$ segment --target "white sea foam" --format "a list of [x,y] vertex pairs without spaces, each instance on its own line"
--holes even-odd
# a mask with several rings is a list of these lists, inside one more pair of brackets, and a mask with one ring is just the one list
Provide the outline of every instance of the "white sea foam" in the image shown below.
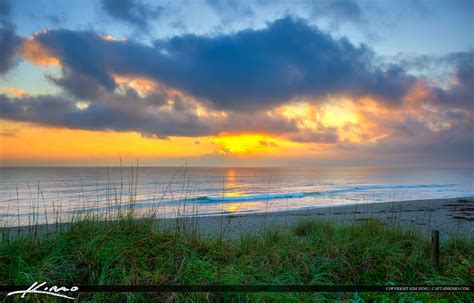
[[194,200],[204,202],[235,202],[242,201],[283,199],[300,198],[311,196],[329,195],[333,195],[338,193],[354,191],[376,190],[397,189],[405,189],[428,188],[443,188],[456,186],[456,184],[419,184],[415,185],[376,185],[354,186],[339,186],[340,189],[325,191],[296,192],[288,193],[270,193],[249,195],[227,196],[223,195],[219,196],[203,196],[188,200],[192,201]]

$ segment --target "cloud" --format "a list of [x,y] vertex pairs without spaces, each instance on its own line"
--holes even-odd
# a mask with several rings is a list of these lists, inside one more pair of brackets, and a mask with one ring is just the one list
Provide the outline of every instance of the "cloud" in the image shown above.
[[337,29],[340,24],[349,23],[356,26],[367,33],[367,16],[365,16],[366,7],[361,7],[360,3],[354,0],[320,0],[316,1],[308,0],[300,0],[295,2],[259,0],[255,1],[247,0],[205,0],[209,6],[221,20],[221,24],[216,27],[219,30],[225,30],[225,26],[229,27],[234,23],[243,23],[252,24],[259,21],[256,16],[266,15],[266,17],[272,13],[279,17],[289,13],[294,15],[305,16],[312,20],[324,19],[324,21],[328,21],[330,28]]
[[102,0],[102,6],[105,11],[112,17],[118,20],[129,24],[133,26],[138,28],[143,31],[148,31],[151,23],[155,20],[160,17],[164,9],[163,7],[153,7],[148,5],[144,3],[139,0]]
[[5,73],[15,66],[18,60],[18,50],[21,44],[22,40],[19,36],[16,35],[14,26],[10,23],[9,19],[10,9],[10,5],[9,1],[5,0],[0,0],[0,75]]
[[363,21],[363,12],[361,8],[357,2],[353,0],[321,0],[319,1],[310,1],[309,4],[310,8],[310,12],[313,17],[319,17],[332,18],[336,23],[351,22],[357,24],[361,24]]
[[[225,133],[258,133],[309,144],[343,147],[358,144],[364,148],[382,149],[395,146],[420,153],[430,147],[443,149],[435,143],[441,138],[457,148],[472,138],[473,71],[474,51],[452,54],[442,60],[453,69],[450,85],[438,86],[422,78],[408,74],[401,63],[378,66],[376,55],[366,45],[354,45],[346,39],[336,39],[299,19],[287,17],[268,24],[265,28],[211,36],[184,35],[157,40],[151,45],[140,44],[133,40],[120,40],[110,39],[91,31],[53,30],[41,32],[26,39],[23,48],[26,59],[37,64],[59,64],[63,73],[58,76],[47,76],[50,81],[64,90],[64,94],[54,96],[0,95],[1,118],[71,128],[94,130],[135,131],[145,136],[163,138],[170,136],[213,136]],[[258,146],[272,146],[267,140],[258,140]]]
[[[398,164],[418,166],[423,165],[444,166],[457,164],[463,167],[473,167],[474,164],[472,156],[474,149],[474,136],[472,133],[471,124],[462,123],[448,130],[438,133],[425,133],[421,136],[392,138],[387,138],[377,142],[352,143],[348,142],[338,146],[338,150],[345,150],[350,152],[353,158],[361,157],[366,159],[365,163],[373,165],[373,161],[381,158],[380,165],[396,165]],[[386,159],[390,159],[389,163]]]
[[333,128],[326,128],[322,130],[318,130],[304,131],[299,133],[293,134],[288,137],[291,141],[306,143],[337,143],[340,139],[337,133],[337,129]]
[[9,26],[0,26],[0,74],[4,74],[13,67],[15,66],[18,60],[18,54],[17,52],[21,44],[21,38],[16,35],[13,27]]
[[276,117],[270,117],[264,112],[256,113],[252,116],[241,114],[222,114],[205,108],[190,96],[177,95],[173,92],[165,89],[158,89],[146,96],[142,97],[136,91],[122,87],[122,91],[115,93],[99,92],[92,101],[84,101],[68,96],[59,95],[53,96],[49,95],[31,96],[26,94],[10,97],[4,94],[0,94],[0,118],[76,129],[95,130],[129,131],[138,132],[147,137],[154,137],[165,138],[169,136],[183,136],[188,137],[216,135],[222,132],[262,132],[279,134],[298,130],[292,122]]
[[[339,146],[357,153],[373,155],[385,155],[392,158],[395,163],[417,163],[408,161],[408,159],[422,159],[427,163],[440,166],[449,163],[468,161],[472,164],[472,154],[474,150],[474,133],[472,129],[472,123],[474,116],[471,109],[460,107],[455,101],[444,104],[431,100],[431,94],[425,97],[421,94],[421,98],[409,101],[403,108],[393,109],[374,107],[369,104],[359,104],[358,113],[360,120],[358,127],[362,127],[362,135],[364,139],[358,142],[338,142]],[[435,161],[446,161],[445,163]]]
[[2,18],[2,19],[8,16],[10,12],[10,4],[8,0],[1,0],[0,3],[0,15]]
[[205,0],[211,9],[213,9],[216,14],[221,17],[223,25],[226,25],[233,22],[248,18],[253,18],[255,15],[252,5],[249,1],[235,0]]
[[438,100],[446,105],[452,105],[467,109],[472,110],[474,106],[474,49],[469,52],[466,52],[453,54],[448,57],[456,66],[456,70],[453,76],[453,83],[451,87],[443,91],[437,90],[438,94]]
[[19,121],[25,121],[48,125],[58,126],[76,129],[97,130],[132,131],[136,131],[146,135],[161,137],[172,136],[193,136],[209,134],[211,130],[206,122],[187,112],[178,112],[162,108],[147,109],[143,107],[135,107],[129,101],[125,102],[125,99],[118,99],[113,104],[108,100],[92,103],[86,108],[76,105],[77,101],[63,96],[51,96],[47,95],[12,99],[0,93],[1,118]]
[[425,91],[418,99],[423,102],[446,108],[455,108],[472,110],[474,105],[474,50],[469,50],[471,51],[454,53],[441,57],[429,58],[431,57],[415,58],[413,62],[419,62],[420,66],[426,67],[434,64],[447,66],[454,70],[448,75],[449,85],[439,86],[434,85],[420,78],[419,83]]
[[21,50],[23,58],[37,65],[59,65],[59,59],[52,56],[48,50],[34,39],[34,36],[24,39]]
[[106,41],[93,32],[80,32],[65,30],[56,30],[38,34],[34,39],[48,49],[51,54],[60,59],[62,65],[75,74],[89,77],[111,92],[116,86],[110,73],[121,75],[141,75],[152,79],[167,86],[181,90],[197,98],[211,102],[215,108],[245,111],[267,108],[283,103],[294,97],[306,96],[319,97],[334,94],[349,94],[360,97],[370,95],[395,105],[401,103],[401,99],[416,79],[405,73],[404,69],[397,65],[393,65],[384,70],[373,65],[373,52],[365,45],[355,46],[346,39],[335,39],[299,19],[289,17],[275,21],[262,30],[244,30],[234,34],[211,36],[182,35],[168,39],[155,41],[153,48],[130,41]]
[[78,73],[71,69],[66,66],[63,66],[62,71],[62,77],[56,77],[49,75],[47,77],[51,82],[63,88],[72,96],[77,98],[82,99],[92,100],[106,93],[106,89],[102,86],[93,78],[89,76]]
[[18,88],[6,86],[3,87],[3,92],[8,95],[12,97],[21,97],[29,94],[24,90]]

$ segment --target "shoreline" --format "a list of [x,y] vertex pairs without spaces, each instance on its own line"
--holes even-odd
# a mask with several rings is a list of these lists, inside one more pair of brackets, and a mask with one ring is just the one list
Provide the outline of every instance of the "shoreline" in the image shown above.
[[431,230],[439,230],[442,238],[446,238],[453,235],[459,235],[465,237],[474,238],[474,197],[462,197],[458,198],[417,200],[342,205],[263,213],[232,214],[220,216],[197,217],[180,219],[156,219],[160,227],[170,228],[180,220],[188,227],[195,227],[200,234],[215,235],[221,235],[232,238],[269,229],[273,227],[290,228],[302,220],[321,220],[338,224],[352,224],[359,221],[378,220],[385,225],[403,228],[413,229],[430,236]]
[[[442,239],[457,235],[463,237],[474,238],[474,197],[460,197],[458,198],[436,199],[351,204],[347,205],[325,206],[295,210],[260,213],[241,213],[207,216],[200,216],[177,218],[155,218],[154,225],[158,228],[171,229],[180,228],[198,233],[203,235],[216,236],[227,238],[238,238],[245,235],[267,231],[273,228],[290,228],[303,220],[316,220],[343,225],[351,224],[362,221],[377,220],[387,226],[415,230],[429,237],[432,230],[439,230]],[[66,229],[72,224],[69,222],[57,224],[43,224],[17,227],[13,226],[0,229],[3,237],[7,232],[11,238],[31,234],[31,230],[35,229],[38,235],[53,233],[55,229]]]

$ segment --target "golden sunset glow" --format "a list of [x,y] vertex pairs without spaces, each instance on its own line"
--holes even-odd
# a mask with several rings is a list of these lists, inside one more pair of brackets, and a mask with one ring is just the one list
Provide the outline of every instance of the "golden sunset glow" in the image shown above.
[[253,210],[254,209],[264,209],[265,207],[265,203],[260,201],[241,201],[243,202],[235,203],[223,203],[222,206],[223,210],[229,213],[237,213],[249,209]]
[[[125,158],[156,159],[164,158],[197,157],[216,154],[241,158],[264,156],[316,155],[327,152],[328,147],[323,144],[311,143],[296,143],[282,137],[263,134],[231,134],[223,133],[218,136],[198,137],[171,137],[167,139],[160,139],[153,137],[145,137],[136,132],[90,131],[44,126],[34,124],[1,120],[0,151],[3,159],[14,162],[19,159],[47,159],[52,157],[66,161],[70,160],[86,162],[96,159],[108,159],[114,162],[120,156]],[[304,103],[288,105],[279,109],[278,113],[288,119],[294,119],[302,130],[316,130],[321,126],[335,128],[340,140],[348,142],[375,141],[388,135],[370,117],[375,114],[390,115],[391,111],[385,113],[377,103],[368,99],[364,101],[363,111],[355,108],[353,104],[347,102],[330,104],[318,108]],[[225,112],[209,111],[203,107],[197,107],[200,112],[198,116],[213,119],[225,119]],[[134,79],[130,82],[138,89],[146,90],[148,83]],[[78,101],[74,104],[78,110],[86,110],[91,104],[86,101]],[[232,187],[235,178],[229,170],[227,178],[227,186]],[[11,94],[23,93],[13,89],[3,89]],[[226,195],[238,195],[243,193],[229,191]]]
[[288,302],[339,301],[446,301],[474,299],[469,292],[474,276],[474,212],[470,211],[474,202],[474,0],[181,0],[0,0],[0,266],[5,300],[46,302],[67,299],[75,302],[236,301]]
[[[236,169],[232,168],[228,168],[226,174],[226,179],[224,185],[225,189],[223,194],[224,198],[241,197],[249,193],[247,193],[241,190],[242,186],[242,180],[237,180],[237,174]],[[222,209],[228,213],[235,213],[240,211],[244,209],[249,206],[254,208],[262,206],[264,204],[260,201],[238,201],[240,202],[231,203],[227,202],[222,204]]]
[[226,203],[222,206],[225,211],[229,213],[234,213],[238,211],[241,208],[242,204],[243,203]]
[[286,105],[277,110],[277,113],[286,118],[296,120],[299,128],[317,129],[319,124],[326,127],[341,127],[349,123],[357,123],[358,119],[355,106],[351,100],[332,100],[321,106],[313,105],[307,102],[291,103],[293,104]]
[[[13,163],[23,163],[22,160],[41,161],[47,165],[49,159],[54,159],[58,163],[80,163],[84,165],[104,164],[117,165],[119,157],[123,159],[134,160],[139,159],[145,161],[156,159],[179,159],[188,157],[203,157],[214,154],[242,158],[242,159],[255,156],[276,157],[283,155],[294,155],[317,154],[315,150],[307,144],[302,144],[289,141],[282,138],[259,134],[245,134],[235,135],[223,134],[219,136],[197,137],[171,137],[167,139],[160,139],[153,137],[145,137],[135,132],[91,131],[71,129],[4,120],[0,120],[0,154],[4,164]],[[235,174],[230,170],[227,175],[226,186],[230,190],[235,182]],[[89,105],[85,102],[78,102],[75,106],[79,109],[86,109]],[[244,193],[228,190],[227,196],[237,196]]]
[[28,123],[13,122],[0,119],[0,153],[3,160],[31,159],[43,159],[43,161],[53,158],[65,160],[81,160],[85,161],[97,159],[110,159],[112,164],[116,163],[119,156],[132,159],[140,158],[141,159],[167,157],[183,157],[200,155],[213,152],[214,150],[209,138],[200,138],[200,144],[195,144],[196,138],[171,138],[167,140],[162,140],[154,138],[146,138],[135,132],[119,132],[77,130],[33,125]]
[[219,153],[224,154],[229,154],[237,156],[245,156],[263,154],[272,153],[276,153],[280,147],[291,145],[291,142],[289,142],[280,138],[257,134],[242,134],[240,135],[222,135],[213,140],[213,143],[219,147]]
[[320,119],[320,114],[316,107],[308,103],[302,102],[283,106],[279,109],[277,109],[277,113],[286,118],[296,120],[299,128],[316,129],[318,122]]
[[[0,53],[0,110],[0,155],[5,165],[27,162],[32,165],[43,165],[45,161],[90,165],[123,157],[148,159],[151,166],[181,160],[195,161],[197,165],[221,166],[284,165],[273,160],[284,159],[296,164],[340,158],[345,166],[347,158],[359,165],[362,151],[385,154],[389,147],[398,146],[397,151],[408,148],[414,158],[442,142],[451,142],[455,152],[472,140],[472,84],[471,65],[473,53],[460,48],[455,52],[440,51],[434,58],[420,50],[410,55],[406,50],[407,44],[396,44],[375,49],[360,39],[352,40],[353,31],[336,33],[306,16],[288,15],[242,26],[229,25],[225,30],[216,25],[209,27],[212,18],[197,18],[207,24],[195,31],[195,24],[184,32],[172,22],[155,23],[145,19],[158,16],[159,9],[146,13],[153,5],[132,6],[136,1],[121,2],[125,11],[102,16],[106,22],[95,29],[91,12],[105,11],[109,3],[93,7],[85,4],[59,18],[32,18],[26,15],[18,22],[21,10],[12,15],[9,8],[0,25],[5,36]],[[73,22],[66,21],[77,11],[81,16]],[[232,186],[232,175],[229,171],[228,181]],[[53,5],[59,11],[65,7]],[[114,20],[122,24],[116,28]]]
[[[1,120],[1,154],[3,159],[14,162],[18,159],[46,159],[51,158],[87,162],[96,159],[108,159],[115,162],[119,155],[125,158],[158,159],[162,158],[199,157],[215,154],[243,159],[262,156],[270,157],[308,155],[316,156],[331,152],[331,148],[324,142],[295,142],[285,137],[266,134],[250,133],[233,134],[225,133],[216,136],[198,137],[172,137],[165,139],[143,136],[136,132],[125,132],[76,130],[60,127],[41,126],[36,124]],[[321,105],[314,105],[307,102],[292,103],[280,107],[268,113],[269,116],[280,117],[295,122],[300,132],[316,132],[330,128],[337,134],[339,142],[376,142],[390,135],[390,130],[381,126],[378,119],[382,118],[388,121],[397,121],[403,118],[403,112],[384,107],[376,99],[366,98],[355,103],[349,99],[332,100]],[[119,84],[135,90],[144,95],[156,89],[158,84],[145,78],[114,76],[115,81]],[[215,121],[227,119],[227,112],[208,109],[196,102],[194,105],[197,117]],[[13,97],[26,95],[25,91],[11,87],[3,87],[3,92]],[[413,88],[407,98],[413,98],[413,102],[425,95],[423,88]],[[426,124],[433,132],[450,126],[426,120]],[[90,107],[90,101],[76,101],[74,106],[82,112]],[[232,186],[233,178],[231,170],[227,177],[228,186]],[[226,195],[238,195],[242,193],[230,191]],[[173,100],[169,100],[170,111]],[[175,94],[181,94],[178,90]]]
[[[245,193],[237,189],[239,188],[238,183],[236,179],[236,174],[235,169],[231,168],[230,167],[227,171],[224,196],[227,197],[236,197],[243,196]],[[238,205],[234,205],[233,207],[229,207],[232,208],[235,212],[238,207]]]
[[341,101],[336,101],[327,103],[322,106],[322,122],[325,126],[330,127],[342,127],[348,123],[357,124],[359,120],[356,113],[356,107],[351,100],[343,100]]
[[333,99],[321,105],[314,105],[308,102],[303,102],[293,103],[283,106],[276,110],[276,114],[295,122],[299,129],[303,131],[323,131],[326,129],[334,129],[341,141],[348,142],[359,142],[367,135],[366,130],[362,122],[362,118],[359,114],[359,108],[354,102],[347,98],[341,99]]

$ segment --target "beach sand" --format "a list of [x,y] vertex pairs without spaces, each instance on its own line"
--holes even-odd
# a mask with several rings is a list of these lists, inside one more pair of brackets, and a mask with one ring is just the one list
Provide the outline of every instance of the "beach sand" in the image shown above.
[[[439,230],[442,240],[454,235],[470,238],[474,238],[474,197],[464,197],[462,198],[402,201],[394,202],[357,204],[342,206],[321,207],[298,210],[291,210],[283,212],[277,212],[242,214],[229,214],[217,216],[200,216],[175,219],[156,219],[155,223],[158,228],[172,229],[179,228],[205,235],[227,238],[236,238],[245,235],[263,232],[276,228],[290,228],[303,220],[318,220],[341,224],[351,224],[362,221],[371,220],[378,220],[385,225],[398,228],[415,230],[429,237],[432,230]],[[31,233],[32,227],[24,226],[19,229],[15,227],[3,229],[1,233],[8,233],[12,236],[23,235]],[[44,224],[36,226],[36,231],[39,235],[53,232],[58,226]],[[62,223],[61,228],[68,228],[69,223]]]
[[[462,198],[426,200],[419,200],[379,203],[372,203],[340,206],[324,207],[278,212],[243,214],[234,214],[219,216],[187,218],[184,222],[188,229],[195,227],[199,233],[234,238],[246,234],[265,231],[276,227],[283,228],[290,228],[303,220],[321,220],[339,224],[352,224],[359,221],[372,220],[378,220],[386,225],[400,228],[416,230],[430,237],[431,230],[439,230],[442,239],[450,236],[457,235],[465,237],[474,238],[474,197]],[[179,221],[175,219],[162,219],[157,222],[161,227],[172,228],[178,223],[182,224],[183,220]]]

